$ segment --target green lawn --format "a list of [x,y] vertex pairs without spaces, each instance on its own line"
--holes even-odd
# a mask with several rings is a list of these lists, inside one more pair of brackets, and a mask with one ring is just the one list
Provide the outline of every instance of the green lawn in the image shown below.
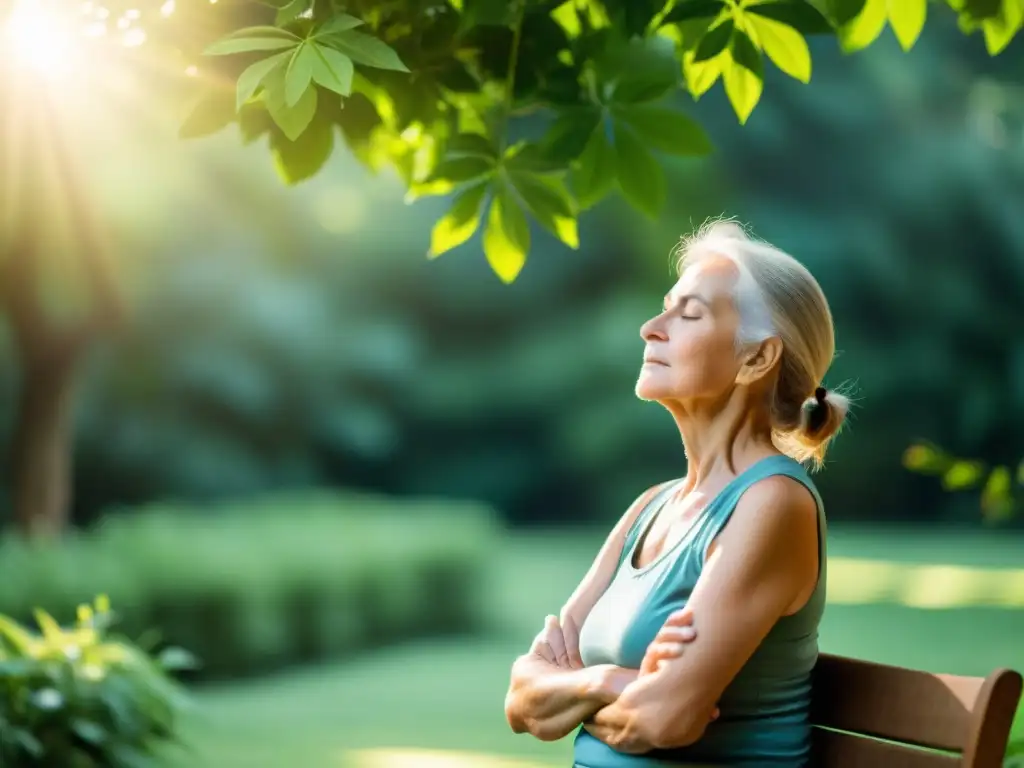
[[[184,758],[182,766],[228,768],[332,768],[407,768],[515,768],[520,765],[569,766],[570,740],[550,745],[508,732],[501,706],[511,659],[523,649],[547,612],[554,612],[585,570],[600,539],[598,534],[587,536],[547,533],[510,536],[493,574],[492,632],[490,637],[394,647],[338,664],[253,682],[203,690],[188,730],[199,756]],[[1010,537],[846,529],[832,532],[830,603],[822,633],[822,647],[828,651],[947,672],[982,675],[998,665],[1024,669],[1024,570],[1024,544]]]

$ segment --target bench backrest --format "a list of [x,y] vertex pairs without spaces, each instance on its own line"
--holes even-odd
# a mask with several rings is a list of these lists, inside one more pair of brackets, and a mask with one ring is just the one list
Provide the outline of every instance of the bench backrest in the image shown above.
[[998,768],[1002,765],[1012,722],[1021,697],[1022,681],[1019,673],[1001,668],[984,678],[936,674],[824,654],[819,659],[815,672],[812,720],[815,725],[815,765],[824,768]]

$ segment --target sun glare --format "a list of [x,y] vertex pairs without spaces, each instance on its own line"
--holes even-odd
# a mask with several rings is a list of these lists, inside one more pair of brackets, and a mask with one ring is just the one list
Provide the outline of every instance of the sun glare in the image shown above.
[[15,4],[3,29],[3,36],[7,44],[3,47],[8,51],[13,64],[48,77],[59,77],[72,71],[78,63],[76,55],[80,38],[80,32],[75,17],[58,13],[47,8],[43,0],[19,0]]

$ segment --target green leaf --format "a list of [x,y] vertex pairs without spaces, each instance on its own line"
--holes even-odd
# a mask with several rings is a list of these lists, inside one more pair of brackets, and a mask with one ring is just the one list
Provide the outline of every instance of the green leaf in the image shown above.
[[354,68],[352,60],[341,52],[329,47],[312,42],[308,44],[315,54],[312,67],[312,79],[317,83],[327,89],[344,96],[350,95],[352,91]]
[[574,250],[579,247],[578,228],[572,202],[562,181],[525,173],[510,173],[509,178],[526,207],[542,226]]
[[988,478],[982,491],[981,504],[986,516],[989,520],[1004,519],[1013,511],[1013,501],[1011,493],[1012,481],[1010,470],[1005,466],[997,466],[992,471]]
[[482,203],[488,188],[488,183],[479,183],[464,189],[456,195],[449,210],[433,227],[428,258],[433,259],[466,242],[479,228]]
[[[15,653],[22,656],[32,656],[37,640],[33,634],[8,617],[0,615],[0,639]],[[1,649],[4,643],[0,643]]]
[[614,113],[617,118],[631,127],[645,144],[659,151],[681,156],[701,156],[709,154],[712,150],[711,142],[701,126],[688,116],[678,111],[662,107],[641,105],[627,108],[615,108]]
[[32,611],[36,621],[41,630],[46,641],[52,643],[59,643],[63,642],[65,638],[65,634],[57,621],[47,612],[41,608],[37,608]]
[[302,38],[290,31],[277,26],[269,25],[258,25],[239,28],[232,31],[222,36],[221,40],[226,40],[242,38],[263,37],[277,38],[289,40],[296,44],[302,41]]
[[750,32],[754,43],[759,46],[778,68],[795,79],[806,84],[811,80],[811,56],[806,40],[797,30],[780,22],[752,13],[744,17],[749,21]]
[[425,181],[429,183],[443,180],[458,184],[474,180],[492,174],[495,166],[492,159],[474,155],[466,155],[447,158],[438,163]]
[[942,476],[942,483],[946,490],[961,490],[973,487],[983,479],[985,468],[982,462],[959,460],[952,463]]
[[510,283],[514,281],[524,266],[530,247],[530,234],[528,222],[523,211],[507,189],[501,187],[493,197],[483,238],[483,248],[488,261],[492,269],[503,282]]
[[958,13],[974,22],[979,22],[984,19],[998,16],[1002,10],[1003,0],[948,0],[948,4]]
[[887,0],[889,22],[901,46],[905,51],[909,51],[917,40],[924,26],[926,19],[928,0]]
[[311,0],[292,0],[279,9],[275,18],[275,25],[282,26],[291,22],[310,10]]
[[273,29],[279,32],[276,28],[250,28],[253,32],[252,36],[227,36],[207,47],[204,52],[205,55],[229,55],[250,52],[270,50],[292,49],[300,44],[301,40],[293,35],[284,36],[275,34],[256,34],[256,30]]
[[925,443],[918,443],[907,448],[904,452],[902,458],[903,466],[913,472],[930,475],[939,475],[944,474],[953,462],[944,452],[932,445]]
[[1003,0],[999,14],[981,21],[981,26],[989,55],[994,56],[1001,52],[1011,41],[1024,23],[1024,4],[1018,0]]
[[578,37],[583,29],[575,0],[567,0],[550,12],[550,17],[565,31],[567,38],[572,39]]
[[474,156],[488,158],[493,162],[497,160],[498,154],[497,149],[489,138],[479,133],[467,132],[462,132],[454,135],[446,143],[446,155],[450,157],[461,156]]
[[849,23],[861,14],[866,4],[867,0],[823,0],[824,8],[835,28],[839,28]]
[[662,19],[662,24],[671,24],[703,18],[714,19],[727,9],[725,0],[676,0],[674,6]]
[[290,106],[286,103],[284,77],[280,70],[276,70],[264,83],[264,102],[271,117],[289,140],[294,141],[302,134],[312,121],[316,112],[317,100],[317,90],[309,87],[304,91],[296,104]]
[[697,62],[693,51],[685,53],[683,61],[684,76],[689,90],[694,99],[697,100],[710,89],[722,74],[728,60],[728,54],[724,52],[713,58]]
[[243,71],[239,77],[236,88],[236,109],[241,110],[242,106],[252,97],[267,77],[279,67],[285,66],[292,53],[285,51],[256,62]]
[[700,62],[714,58],[727,49],[732,38],[735,27],[734,21],[730,18],[720,23],[703,36],[694,51],[693,61]]
[[763,65],[760,52],[756,49],[748,36],[736,29],[723,66],[722,75],[726,93],[738,117],[741,124],[745,124],[760,98],[763,88]]
[[616,152],[607,137],[603,122],[593,130],[585,148],[573,168],[571,174],[572,187],[580,207],[585,210],[593,206],[607,195],[615,185],[616,175]]
[[843,52],[851,53],[866,48],[878,38],[885,26],[888,15],[887,6],[888,0],[866,0],[860,14],[839,28],[838,36]]
[[475,26],[505,26],[511,24],[514,19],[515,5],[507,0],[463,0],[462,16],[459,30],[466,31]]
[[107,732],[102,726],[95,722],[81,718],[73,717],[70,721],[70,726],[74,734],[86,742],[93,745],[102,745],[107,739]]
[[363,21],[353,16],[342,13],[334,15],[320,26],[316,31],[314,37],[349,31],[350,30],[363,25]]
[[627,44],[610,45],[601,53],[597,62],[599,81],[613,85],[609,102],[629,104],[649,102],[660,98],[679,85],[678,63],[673,58],[644,41],[637,40]]
[[620,188],[626,200],[636,209],[652,219],[656,218],[664,205],[666,194],[666,181],[661,167],[653,156],[631,130],[622,126],[616,126],[615,137],[615,169]]
[[545,136],[542,142],[544,154],[554,161],[568,162],[579,158],[584,151],[595,129],[602,119],[602,112],[594,107],[587,106],[568,109],[561,112]]
[[830,21],[816,8],[806,0],[763,0],[744,5],[744,11],[749,14],[753,14],[779,22],[793,28],[805,36],[810,35],[834,34],[835,30]]
[[294,52],[290,58],[285,74],[285,102],[290,107],[294,107],[312,82],[312,77],[316,55],[311,45],[303,42]]
[[210,89],[200,98],[179,128],[179,137],[183,139],[191,139],[211,135],[221,130],[234,120],[236,112],[229,94],[227,99],[222,91]]
[[507,149],[504,164],[510,170],[538,174],[562,173],[568,169],[569,163],[563,160],[551,157],[541,144],[520,142]]
[[258,102],[244,104],[239,111],[237,119],[243,145],[248,145],[271,131],[274,124],[272,119],[266,109],[265,104]]
[[313,176],[321,169],[332,154],[334,138],[333,124],[324,118],[312,120],[308,127],[293,140],[279,134],[272,135],[270,145],[274,167],[282,181],[289,185],[294,185]]
[[409,71],[396,52],[382,41],[370,35],[352,30],[322,36],[322,39],[357,63],[371,67],[405,72]]
[[651,76],[647,78],[635,77],[626,77],[617,82],[610,99],[613,103],[626,104],[639,104],[658,100],[678,86],[678,79],[673,68],[672,75]]
[[16,728],[13,733],[15,742],[25,751],[35,758],[42,758],[46,750],[42,743],[29,731],[23,728]]

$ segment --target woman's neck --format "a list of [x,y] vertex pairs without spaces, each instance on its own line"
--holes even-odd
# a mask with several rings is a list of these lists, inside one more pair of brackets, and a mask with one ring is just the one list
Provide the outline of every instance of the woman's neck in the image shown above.
[[766,411],[752,408],[746,398],[735,392],[725,402],[716,404],[692,404],[685,406],[678,404],[670,408],[680,433],[688,465],[684,489],[687,491],[715,483],[716,478],[731,477],[754,462],[778,452],[772,443],[770,419]]

